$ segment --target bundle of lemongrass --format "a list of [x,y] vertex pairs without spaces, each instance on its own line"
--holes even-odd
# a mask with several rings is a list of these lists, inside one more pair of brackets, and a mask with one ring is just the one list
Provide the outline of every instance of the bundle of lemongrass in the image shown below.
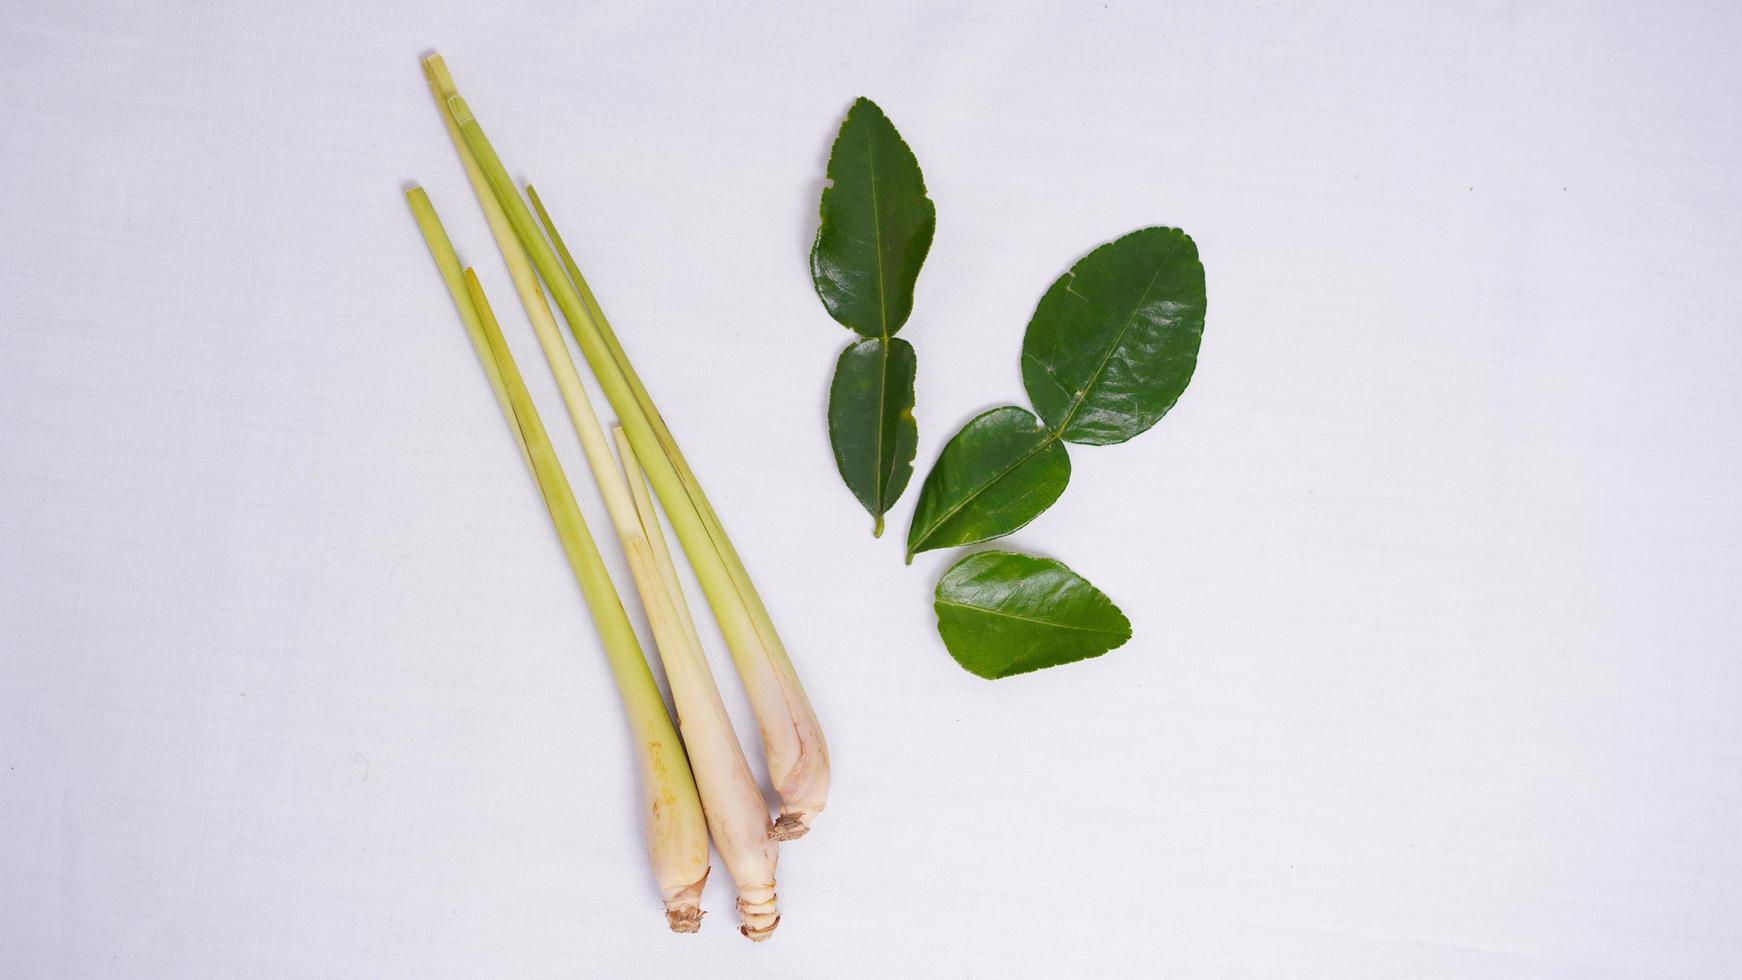
[[[825,803],[830,764],[821,729],[773,624],[735,549],[532,187],[526,187],[537,221],[462,98],[439,55],[424,60],[426,78],[553,375],[625,555],[669,682],[678,717],[678,738],[629,620],[475,274],[461,264],[422,188],[406,192],[412,211],[543,497],[590,612],[627,713],[641,769],[648,847],[671,929],[689,933],[699,929],[701,892],[709,871],[708,834],[737,886],[743,935],[764,941],[780,922],[774,887],[778,842],[802,836]],[[714,683],[648,488],[651,483],[725,637],[761,730],[769,773],[782,805],[773,822]],[[614,456],[544,295],[547,288],[619,420]]]

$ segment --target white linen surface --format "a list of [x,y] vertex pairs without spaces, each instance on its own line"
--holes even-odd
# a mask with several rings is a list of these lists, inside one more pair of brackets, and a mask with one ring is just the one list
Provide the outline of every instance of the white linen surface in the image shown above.
[[[1737,110],[1742,9],[1731,3],[709,4],[10,2],[0,12],[0,969],[5,977],[1734,977],[1742,958],[1742,519],[1742,117]],[[730,881],[717,863],[700,936],[667,935],[644,860],[621,710],[557,544],[400,195],[420,180],[492,294],[597,530],[607,523],[417,66],[438,47],[515,172],[538,183],[768,597],[830,737],[837,778],[816,832],[781,855],[782,929],[760,949],[735,936]],[[1066,560],[1123,605],[1137,637],[1104,659],[990,684],[962,672],[937,642],[928,594],[953,552],[900,561],[911,501],[943,441],[976,412],[1022,398],[1017,359],[1023,327],[1044,286],[1095,244],[1147,223],[1187,228],[1204,254],[1211,302],[1197,379],[1170,417],[1129,445],[1072,448],[1073,482],[1057,506],[1005,545]],[[847,335],[819,307],[806,270],[826,152],[842,112],[860,94],[877,99],[918,152],[939,218],[906,337],[918,348],[919,470],[881,541],[835,474],[822,421],[827,376]],[[710,622],[716,670],[760,770],[752,720]]]

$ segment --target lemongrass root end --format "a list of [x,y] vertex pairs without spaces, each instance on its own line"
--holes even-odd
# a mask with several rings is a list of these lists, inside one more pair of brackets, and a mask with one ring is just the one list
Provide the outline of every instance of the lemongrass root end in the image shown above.
[[778,908],[778,899],[774,883],[771,878],[765,885],[741,886],[737,906],[742,922],[739,932],[754,942],[764,941],[772,934],[779,924],[781,918]]
[[768,939],[779,925],[780,917],[776,914],[771,921],[765,927],[753,928],[748,921],[740,927],[740,933],[752,942],[763,942]]
[[762,942],[768,939],[779,925],[781,918],[777,906],[777,897],[771,884],[765,889],[753,889],[757,894],[765,894],[766,898],[759,901],[749,900],[742,896],[738,897],[737,904],[742,921],[739,932],[753,942]]
[[666,915],[671,931],[678,933],[694,933],[699,931],[701,920],[704,914],[698,905],[691,904],[678,906],[674,903],[668,903],[666,909]]
[[693,933],[699,931],[701,920],[704,914],[700,906],[700,900],[708,875],[705,871],[702,877],[694,883],[681,889],[675,894],[665,900],[665,909],[669,927],[673,932],[684,933]]

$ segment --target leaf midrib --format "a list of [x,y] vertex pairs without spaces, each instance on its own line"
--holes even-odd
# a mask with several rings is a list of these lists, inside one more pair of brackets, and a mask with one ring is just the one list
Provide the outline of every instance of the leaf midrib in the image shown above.
[[1000,610],[942,599],[936,599],[938,605],[981,612],[989,615],[1057,629],[1111,636],[1125,635],[1124,631],[1110,630],[1059,623],[1022,616]]
[[1150,293],[1167,265],[1164,261],[1158,263],[1150,280],[1112,342],[1105,351],[1099,365],[1077,395],[1066,414],[1055,430],[1060,434],[1067,429],[1090,392],[1097,386],[1109,363],[1113,353],[1119,349],[1137,315],[1143,308]]
[[[1058,433],[1048,430],[1046,438],[994,476],[974,489],[957,504],[943,513],[939,518],[928,527],[917,543],[922,544],[942,527],[955,517],[964,508],[997,483],[1058,440]],[[913,554],[917,554],[920,549],[915,549],[909,556],[910,561]]]
[[871,134],[872,127],[867,125],[865,139],[869,174],[877,273],[880,322],[880,367],[874,459],[874,497],[876,502],[878,527],[882,528],[882,518],[887,509],[886,494],[894,466],[893,461],[886,471],[883,465],[885,420],[887,413],[887,370],[890,356],[886,293],[882,244],[875,149]]
[[1107,349],[1098,367],[1072,404],[1069,410],[1058,426],[1047,428],[1047,437],[992,478],[976,488],[930,526],[920,540],[921,544],[968,505],[1001,480],[1059,440],[1070,424],[1089,392],[1093,390],[1104,373],[1114,351],[1118,349],[1138,313],[1143,307],[1167,263],[1161,262],[1112,343]]

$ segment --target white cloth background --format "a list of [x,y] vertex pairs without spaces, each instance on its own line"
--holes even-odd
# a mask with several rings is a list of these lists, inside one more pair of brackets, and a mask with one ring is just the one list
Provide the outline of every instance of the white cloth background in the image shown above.
[[[0,16],[0,974],[9,977],[1725,977],[1742,961],[1742,519],[1742,119],[1736,111],[1741,16],[1733,3],[1101,4],[73,3],[11,0]],[[416,58],[438,47],[515,171],[538,182],[767,594],[830,737],[836,768],[831,807],[780,864],[785,924],[765,948],[735,936],[728,877],[716,866],[700,936],[665,934],[633,815],[635,784],[619,707],[560,551],[400,195],[421,180],[489,289],[574,474],[582,473],[546,373],[426,92]],[[1101,660],[991,684],[962,672],[936,640],[928,595],[950,552],[902,566],[899,545],[918,483],[946,438],[977,411],[1020,398],[1019,338],[1043,287],[1095,244],[1153,222],[1193,233],[1208,267],[1209,316],[1198,376],[1172,416],[1127,446],[1074,449],[1071,489],[1009,546],[1060,557],[1104,588],[1135,621],[1135,641]],[[842,112],[861,93],[879,100],[918,152],[939,216],[907,336],[918,349],[919,474],[880,542],[834,472],[822,423],[827,374],[847,335],[821,311],[805,271],[825,153]],[[710,647],[743,733],[755,731],[716,637]]]

